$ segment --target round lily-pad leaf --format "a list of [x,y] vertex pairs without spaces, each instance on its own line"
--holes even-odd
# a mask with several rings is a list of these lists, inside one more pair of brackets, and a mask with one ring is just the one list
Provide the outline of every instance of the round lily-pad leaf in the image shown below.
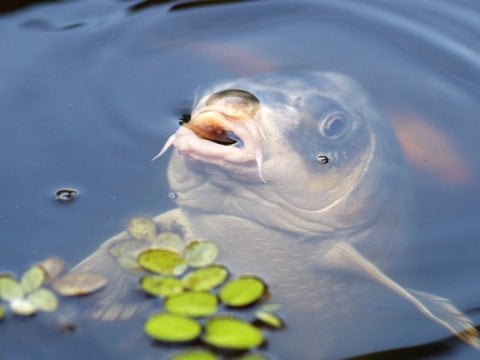
[[114,257],[118,265],[125,270],[134,272],[138,272],[143,270],[137,261],[138,256],[143,250],[147,249],[150,245],[147,241],[141,240],[124,239],[124,240],[117,241],[110,246],[108,250],[109,254]]
[[188,242],[184,255],[185,260],[191,267],[202,267],[210,264],[214,262],[218,256],[219,251],[217,246],[212,242],[205,242],[195,240]]
[[25,292],[27,293],[31,292],[40,288],[46,278],[44,270],[38,266],[34,266],[27,270],[22,276],[20,280],[20,284]]
[[95,292],[102,288],[107,284],[107,280],[104,276],[95,274],[87,273],[69,273],[57,279],[53,282],[52,287],[58,294],[65,296],[77,296],[86,295]]
[[205,327],[205,332],[202,339],[209,344],[221,348],[243,350],[255,348],[261,345],[264,341],[263,332],[249,323],[232,317],[217,317],[209,320]]
[[130,220],[127,227],[127,231],[130,236],[134,239],[139,240],[146,240],[150,241],[154,239],[157,235],[157,229],[156,225],[153,220],[145,217],[137,217]]
[[209,351],[200,349],[193,349],[189,350],[183,351],[182,352],[175,354],[171,357],[168,359],[173,360],[217,360],[219,359],[216,355]]
[[37,264],[44,272],[46,277],[44,281],[44,283],[46,283],[59,276],[62,271],[63,271],[65,264],[65,263],[62,259],[53,256],[46,259]]
[[35,306],[37,310],[48,312],[52,312],[56,310],[58,306],[58,302],[56,297],[54,293],[47,289],[42,288],[33,292],[27,296],[27,300],[31,302]]
[[146,250],[139,254],[137,261],[143,268],[152,272],[161,274],[166,275],[173,275],[177,276],[182,274],[187,268],[187,265],[179,254],[165,249],[152,249],[150,250]]
[[36,307],[33,303],[26,299],[22,298],[18,298],[11,301],[10,300],[9,306],[10,304],[10,309],[17,315],[24,316],[28,316],[32,315],[37,311]]
[[196,321],[187,317],[165,313],[158,313],[151,316],[146,322],[144,326],[144,332],[152,338],[159,341],[170,342],[184,342],[191,341],[197,338],[202,330],[200,324]]
[[255,318],[262,323],[269,326],[270,327],[275,329],[279,329],[283,327],[284,325],[282,320],[276,315],[266,311],[260,311],[262,310],[255,312]]
[[170,297],[164,302],[165,309],[174,314],[183,315],[193,317],[200,317],[212,315],[217,312],[217,298],[213,294],[201,292],[183,292],[185,293]]
[[236,279],[229,282],[220,290],[219,295],[221,301],[228,306],[237,307],[241,307],[249,305],[257,301],[264,295],[266,287],[263,281],[255,277],[242,277],[237,279]]
[[13,279],[9,277],[0,277],[0,298],[4,300],[9,302],[16,299],[23,298],[25,293],[21,285]]
[[4,319],[5,315],[5,310],[4,306],[0,304],[0,321]]
[[224,282],[228,278],[229,274],[228,270],[224,267],[219,265],[212,265],[207,267],[198,269],[186,275],[183,279],[186,287],[194,291],[208,291],[216,287]]
[[165,232],[157,235],[155,239],[153,240],[151,245],[156,248],[166,249],[174,252],[181,253],[183,252],[185,247],[185,243],[181,237],[175,233]]
[[154,296],[165,297],[181,294],[184,290],[184,285],[182,281],[178,279],[171,277],[151,276],[148,276],[141,278],[140,283],[141,288],[147,293]]

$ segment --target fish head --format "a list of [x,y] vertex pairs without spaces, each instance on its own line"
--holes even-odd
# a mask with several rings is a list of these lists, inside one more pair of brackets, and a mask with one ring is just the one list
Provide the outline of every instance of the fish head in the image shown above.
[[334,73],[309,72],[298,74],[268,74],[222,82],[202,91],[195,102],[190,116],[168,142],[176,149],[169,165],[168,178],[179,207],[211,214],[222,214],[246,218],[266,226],[306,236],[348,232],[370,224],[381,215],[395,191],[395,184],[401,178],[402,158],[390,127],[362,89],[352,80],[346,76]]

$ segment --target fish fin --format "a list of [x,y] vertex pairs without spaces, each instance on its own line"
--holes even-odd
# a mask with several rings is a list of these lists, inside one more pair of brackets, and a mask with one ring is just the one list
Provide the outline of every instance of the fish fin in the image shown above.
[[[478,331],[472,326],[471,320],[451,303],[449,299],[421,291],[412,289],[408,289],[408,291],[415,295],[420,302],[427,308],[431,316],[425,314],[445,327],[466,343],[480,350],[480,343]],[[439,320],[436,320],[432,317],[435,317]]]
[[346,242],[341,242],[332,246],[325,255],[329,263],[333,263],[336,267],[340,266],[345,269],[352,270],[360,270],[362,274],[367,275],[372,279],[379,282],[415,306],[422,314],[441,325],[455,335],[468,344],[480,350],[480,341],[477,330],[473,326],[471,320],[451,303],[448,299],[416,290],[410,290],[403,287],[390,278],[375,265],[358,252],[353,246]]
[[[95,303],[89,314],[91,318],[104,321],[127,320],[140,311],[144,304],[146,303],[133,298],[135,294],[133,282],[135,281],[135,277],[129,272],[119,267],[115,260],[107,251],[106,247],[102,246],[97,250],[68,272],[72,274],[79,273],[89,273],[104,276],[107,280],[107,286],[95,294]],[[125,237],[116,235],[118,236],[110,239],[109,242],[114,239],[122,239]],[[119,235],[127,235],[123,233]]]
[[[107,280],[107,285],[97,293],[91,295],[95,297],[95,303],[89,314],[92,318],[104,321],[127,320],[137,313],[141,311],[147,306],[149,302],[145,300],[143,296],[136,290],[139,276],[143,274],[127,270],[121,267],[111,252],[112,247],[120,243],[127,243],[130,245],[129,249],[134,252],[138,252],[151,246],[148,241],[131,239],[125,230],[107,240],[95,251],[69,271],[69,273],[89,273],[104,276]],[[160,232],[174,232],[185,238],[193,237],[185,217],[180,209],[174,209],[156,216],[154,220]]]

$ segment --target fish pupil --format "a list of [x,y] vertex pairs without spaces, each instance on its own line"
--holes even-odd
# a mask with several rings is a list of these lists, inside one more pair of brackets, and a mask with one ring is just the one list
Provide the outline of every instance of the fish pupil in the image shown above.
[[317,159],[319,163],[323,165],[328,163],[329,162],[329,158],[325,155],[318,155]]

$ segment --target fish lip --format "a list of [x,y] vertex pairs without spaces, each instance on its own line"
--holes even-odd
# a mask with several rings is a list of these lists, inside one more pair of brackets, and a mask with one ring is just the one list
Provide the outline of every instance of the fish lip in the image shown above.
[[[182,126],[175,134],[173,145],[180,154],[191,157],[197,160],[210,163],[222,160],[231,163],[246,163],[256,161],[256,153],[261,146],[256,135],[256,126],[253,119],[235,117],[215,109],[206,108],[194,112],[190,121]],[[213,140],[201,138],[198,134],[195,133],[194,127],[208,121],[213,121],[225,131],[233,133],[241,142],[241,146],[219,144]]]

